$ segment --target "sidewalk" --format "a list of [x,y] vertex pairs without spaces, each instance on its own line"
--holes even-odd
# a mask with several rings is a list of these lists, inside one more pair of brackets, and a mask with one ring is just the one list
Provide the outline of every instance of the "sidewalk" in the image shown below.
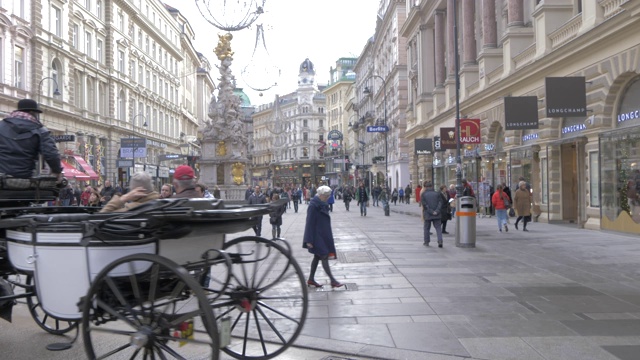
[[[296,345],[326,349],[362,357],[393,359],[568,359],[637,359],[640,352],[640,237],[580,229],[570,226],[530,223],[528,234],[511,228],[507,233],[498,233],[496,218],[477,218],[477,246],[474,250],[454,247],[455,220],[449,223],[443,249],[422,246],[422,227],[417,204],[391,206],[391,216],[384,217],[382,207],[369,207],[367,217],[362,217],[352,202],[351,212],[346,212],[342,202],[337,202],[332,213],[332,223],[339,255],[331,268],[339,280],[347,283],[347,290],[311,290],[309,316],[303,332]],[[306,274],[312,257],[301,246],[306,210],[305,204],[296,215],[291,209],[284,217],[284,235],[292,244],[296,256]],[[317,280],[329,284],[319,268]]]

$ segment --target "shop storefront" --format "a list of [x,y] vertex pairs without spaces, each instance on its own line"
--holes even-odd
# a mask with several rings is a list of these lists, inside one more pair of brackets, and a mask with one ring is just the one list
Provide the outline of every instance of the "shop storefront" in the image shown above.
[[640,78],[628,85],[618,112],[614,118],[617,129],[612,131],[600,134],[599,141],[600,159],[594,159],[599,167],[600,199],[599,204],[601,208],[601,227],[605,229],[640,234],[640,106],[637,100],[640,99]]

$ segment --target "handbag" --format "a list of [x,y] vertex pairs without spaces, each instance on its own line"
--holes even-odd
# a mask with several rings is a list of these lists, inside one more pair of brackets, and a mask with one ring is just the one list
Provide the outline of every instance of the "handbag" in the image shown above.
[[510,217],[515,217],[516,214],[514,208],[509,208],[509,212],[508,213]]
[[502,200],[505,207],[506,208],[508,209],[512,207],[511,206],[509,199],[507,197],[506,199],[501,195],[500,197]]

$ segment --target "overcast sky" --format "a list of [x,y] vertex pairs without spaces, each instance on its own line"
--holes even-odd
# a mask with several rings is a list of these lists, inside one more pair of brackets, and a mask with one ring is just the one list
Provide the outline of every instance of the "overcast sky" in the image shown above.
[[[299,66],[307,57],[315,64],[317,84],[326,84],[329,78],[329,71],[339,57],[358,57],[366,44],[367,40],[374,35],[379,0],[267,0],[264,8],[266,13],[259,18],[256,23],[264,23],[266,45],[270,55],[281,70],[281,75],[276,88],[263,92],[264,96],[260,97],[258,92],[252,90],[243,83],[241,72],[249,63],[254,49],[256,30],[255,26],[233,33],[232,49],[235,53],[232,71],[238,82],[250,98],[253,105],[259,105],[271,102],[276,94],[286,94],[296,90]],[[212,64],[219,64],[219,60],[213,52],[218,40],[217,34],[223,33],[204,19],[198,10],[195,0],[164,0],[167,4],[177,9],[186,17],[196,33],[195,44],[196,50],[204,54]],[[214,68],[211,75],[215,80],[219,77],[218,69]],[[211,0],[210,3],[222,3],[224,0]],[[238,2],[226,0],[230,3]]]

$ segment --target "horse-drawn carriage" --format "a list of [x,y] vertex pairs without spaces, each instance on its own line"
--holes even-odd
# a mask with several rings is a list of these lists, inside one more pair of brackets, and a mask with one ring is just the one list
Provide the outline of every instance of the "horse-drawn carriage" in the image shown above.
[[221,350],[237,358],[269,359],[281,354],[300,335],[307,313],[308,300],[304,276],[285,241],[246,236],[227,241],[226,235],[249,229],[261,215],[269,214],[272,205],[250,205],[206,199],[165,199],[146,203],[131,211],[119,213],[94,213],[89,208],[25,206],[25,202],[41,202],[56,194],[55,188],[37,183],[35,189],[25,189],[11,193],[0,189],[0,203],[24,206],[2,207],[0,216],[0,309],[4,318],[10,320],[11,307],[17,298],[25,298],[32,316],[43,329],[54,334],[63,334],[79,326],[88,358],[204,358],[217,359]]

